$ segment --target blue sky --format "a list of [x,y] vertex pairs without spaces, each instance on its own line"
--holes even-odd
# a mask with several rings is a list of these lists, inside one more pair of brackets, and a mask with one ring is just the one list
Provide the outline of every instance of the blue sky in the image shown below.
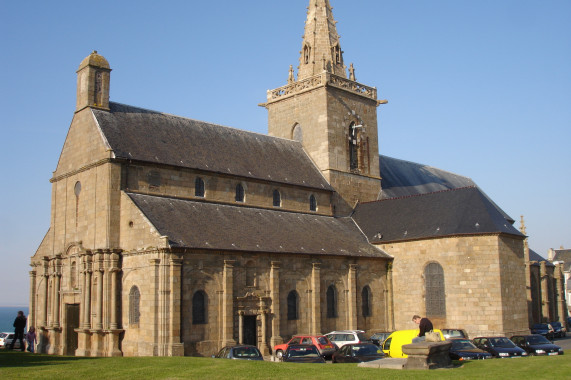
[[[350,0],[331,0],[346,64],[354,63],[358,82],[378,88],[380,98],[390,102],[378,109],[381,154],[430,165],[470,177],[518,223],[524,214],[531,248],[546,257],[548,248],[571,247],[571,63],[571,1],[565,0]],[[256,105],[265,101],[266,90],[285,85],[290,63],[297,67],[308,0],[186,1],[16,1],[0,0],[0,30],[2,37],[0,68],[0,125],[3,144],[0,159],[4,179],[0,188],[0,260],[3,270],[0,279],[0,305],[27,305],[29,286],[29,261],[50,226],[51,178],[75,109],[76,71],[81,61],[94,49],[107,58],[112,68],[110,100],[261,133],[267,133],[267,110]]]

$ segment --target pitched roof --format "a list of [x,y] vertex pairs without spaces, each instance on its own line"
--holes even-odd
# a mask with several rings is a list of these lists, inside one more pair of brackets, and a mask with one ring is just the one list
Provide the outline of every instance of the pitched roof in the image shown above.
[[[380,155],[380,172],[382,188],[379,199],[385,199],[396,198],[414,195],[426,194],[439,191],[457,189],[467,187],[473,187],[477,186],[471,178],[426,165]],[[480,190],[483,195],[490,201],[511,225],[515,221],[508,215],[497,205],[484,192]]]
[[550,267],[554,267],[554,264],[543,257],[533,250],[529,248],[529,260],[532,264],[530,265],[539,265],[539,263],[544,262],[546,263],[546,266]]
[[554,252],[553,262],[560,261],[564,263],[564,271],[567,272],[571,271],[571,249],[555,249]]
[[172,247],[237,251],[329,255],[386,258],[391,258],[388,254],[368,243],[365,237],[351,218],[337,218],[312,214],[294,213],[278,210],[252,208],[138,194],[127,193],[134,203],[161,234],[168,237]]
[[202,170],[275,182],[328,190],[333,190],[298,142],[244,131],[116,103],[110,103],[110,111],[93,109],[93,113],[103,134],[116,157]]
[[463,188],[400,198],[395,198],[360,204],[356,207],[353,218],[357,223],[372,243],[380,243],[437,237],[472,234],[504,233],[523,238],[524,236],[507,221],[492,202],[476,187]]

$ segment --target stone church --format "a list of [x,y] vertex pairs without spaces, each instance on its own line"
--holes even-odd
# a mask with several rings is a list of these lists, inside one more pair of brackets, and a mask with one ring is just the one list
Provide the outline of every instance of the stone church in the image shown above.
[[268,135],[258,134],[109,101],[111,68],[107,60],[95,51],[82,61],[77,72],[77,106],[52,179],[51,224],[31,262],[29,323],[39,330],[39,352],[84,356],[211,355],[223,346],[241,343],[256,344],[264,354],[296,333],[325,333],[339,329],[388,330],[412,328],[412,314],[428,315],[438,327],[465,328],[472,337],[478,334],[508,335],[528,331],[524,235],[513,226],[513,221],[469,178],[424,165],[379,155],[377,107],[387,101],[379,100],[376,88],[356,82],[354,66],[345,62],[329,0],[310,0],[297,72],[291,67],[286,85],[267,92]]

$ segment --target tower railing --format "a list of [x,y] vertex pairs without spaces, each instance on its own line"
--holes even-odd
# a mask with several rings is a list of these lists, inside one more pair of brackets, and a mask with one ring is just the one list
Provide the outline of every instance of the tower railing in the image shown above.
[[377,99],[377,89],[374,87],[370,87],[362,84],[325,71],[321,73],[286,85],[272,90],[267,90],[267,98],[268,102],[274,101],[307,91],[324,86],[330,86],[345,90],[370,99],[375,100]]

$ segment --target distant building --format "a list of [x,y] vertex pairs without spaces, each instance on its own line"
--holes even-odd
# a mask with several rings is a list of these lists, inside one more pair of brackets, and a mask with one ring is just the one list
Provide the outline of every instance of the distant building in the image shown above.
[[564,282],[563,286],[567,308],[567,312],[571,312],[571,249],[565,249],[562,247],[559,249],[549,249],[548,256],[549,261],[556,265],[560,265],[563,276]]
[[254,343],[267,355],[276,344],[298,333],[322,333],[343,329],[388,330],[412,328],[412,314],[427,315],[437,327],[464,328],[471,334],[511,335],[530,331],[526,298],[525,235],[512,226],[513,221],[469,178],[411,162],[379,155],[377,107],[387,102],[377,98],[377,89],[357,82],[353,64],[348,74],[329,0],[310,0],[297,75],[290,70],[287,84],[266,93],[269,137],[109,101],[111,67],[105,58],[94,51],[78,66],[77,107],[52,178],[51,226],[31,261],[30,324],[39,327],[39,352],[86,356],[211,355],[224,345]]

